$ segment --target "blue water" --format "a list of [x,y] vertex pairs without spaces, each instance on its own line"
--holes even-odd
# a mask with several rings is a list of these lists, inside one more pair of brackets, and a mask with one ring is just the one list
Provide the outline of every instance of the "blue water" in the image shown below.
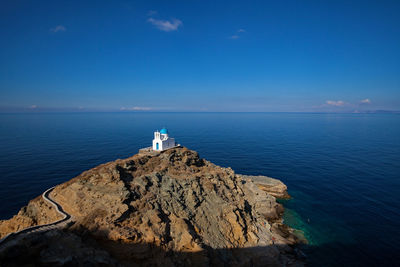
[[302,230],[310,243],[304,248],[311,266],[394,266],[400,262],[400,114],[313,114],[277,113],[80,113],[56,114],[0,114],[0,219],[8,219],[29,201],[51,186],[69,180],[84,171],[101,163],[134,155],[139,148],[150,145],[154,130],[166,126],[174,137],[182,144],[199,152],[201,156],[221,166],[231,166],[237,173],[272,176],[281,179],[288,187],[293,199],[284,202],[286,209],[285,222]]

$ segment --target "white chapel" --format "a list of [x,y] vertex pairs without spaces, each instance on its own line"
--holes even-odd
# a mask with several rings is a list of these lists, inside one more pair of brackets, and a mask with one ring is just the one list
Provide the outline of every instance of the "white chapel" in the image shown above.
[[169,137],[167,129],[164,128],[159,131],[158,130],[154,132],[154,137],[152,146],[154,151],[162,151],[176,146],[175,139],[170,137]]

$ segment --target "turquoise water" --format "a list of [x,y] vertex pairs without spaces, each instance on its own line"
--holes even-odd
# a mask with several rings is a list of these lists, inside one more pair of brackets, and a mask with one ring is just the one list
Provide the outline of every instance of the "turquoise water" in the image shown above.
[[150,146],[154,130],[164,127],[182,144],[199,152],[201,156],[221,166],[232,167],[237,173],[269,176],[279,178],[288,186],[292,199],[284,202],[286,209],[285,222],[303,231],[310,243],[303,248],[307,255],[310,266],[396,266],[400,260],[400,240],[399,236],[400,216],[400,116],[396,114],[310,114],[288,113],[81,113],[55,114],[0,114],[0,219],[8,219],[30,200],[51,186],[69,180],[83,171],[102,163],[135,154],[141,147]]

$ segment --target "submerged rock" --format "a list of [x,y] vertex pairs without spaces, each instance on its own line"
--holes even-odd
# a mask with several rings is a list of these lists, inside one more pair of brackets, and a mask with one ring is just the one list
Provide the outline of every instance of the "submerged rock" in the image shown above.
[[[88,261],[92,265],[186,266],[190,265],[203,266],[235,265],[240,266],[302,266],[302,261],[298,259],[294,247],[298,240],[290,228],[282,224],[283,207],[277,203],[275,197],[287,196],[285,185],[276,179],[260,182],[250,176],[238,175],[232,169],[219,167],[199,157],[197,152],[180,147],[171,149],[158,153],[140,153],[129,158],[100,165],[55,188],[50,197],[60,204],[66,212],[74,217],[75,223],[62,231],[54,230],[55,234],[49,236],[43,235],[35,243],[39,248],[28,253],[31,260],[37,262],[49,262],[53,265],[61,266],[84,261],[88,255],[98,255]],[[21,212],[10,220],[0,222],[0,234],[3,236],[17,228],[10,229],[9,225],[20,224],[24,227],[52,219],[57,220],[57,213],[37,199],[21,210],[36,209],[32,213]],[[0,254],[0,260],[6,267],[11,261],[10,254],[3,250]],[[62,250],[57,247],[50,246],[56,234],[60,244],[66,244]],[[21,245],[15,257],[29,249]],[[40,244],[47,244],[45,250],[40,248]],[[76,253],[77,248],[82,248],[83,253]]]

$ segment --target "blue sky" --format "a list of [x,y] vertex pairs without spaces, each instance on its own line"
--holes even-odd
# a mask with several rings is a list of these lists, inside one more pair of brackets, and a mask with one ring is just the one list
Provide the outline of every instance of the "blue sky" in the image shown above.
[[400,1],[26,1],[10,0],[0,2],[0,109],[4,111],[21,109],[32,110],[84,110],[216,111],[245,111],[332,112],[374,110],[400,110]]

